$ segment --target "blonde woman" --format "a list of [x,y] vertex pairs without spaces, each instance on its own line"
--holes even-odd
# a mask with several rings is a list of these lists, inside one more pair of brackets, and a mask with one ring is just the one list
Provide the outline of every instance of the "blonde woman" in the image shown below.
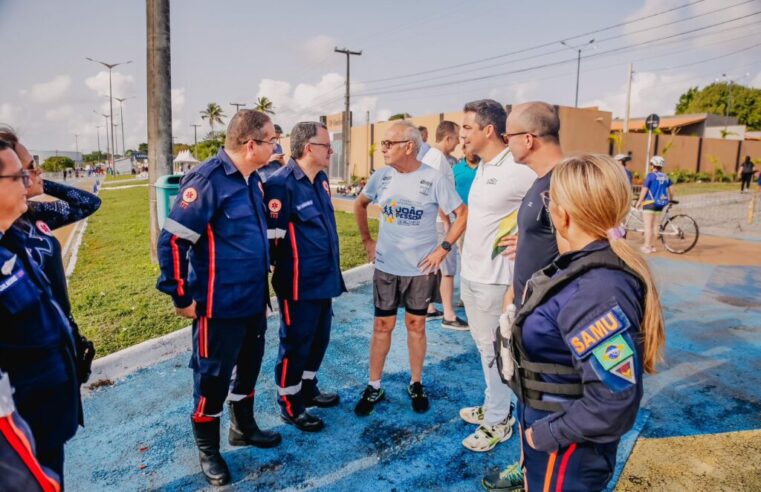
[[[489,490],[518,490],[524,480],[528,490],[603,490],[613,474],[619,440],[633,426],[643,392],[643,373],[653,373],[665,339],[660,301],[647,262],[620,237],[617,227],[630,209],[631,190],[623,168],[609,157],[594,153],[565,158],[554,170],[550,190],[543,198],[557,232],[570,246],[570,250],[562,254],[549,266],[535,274],[529,282],[526,300],[513,322],[510,335],[513,358],[511,384],[518,398],[518,417],[522,440],[522,466],[513,465],[501,473],[497,472],[484,476],[483,485]],[[512,365],[503,361],[503,375]]]

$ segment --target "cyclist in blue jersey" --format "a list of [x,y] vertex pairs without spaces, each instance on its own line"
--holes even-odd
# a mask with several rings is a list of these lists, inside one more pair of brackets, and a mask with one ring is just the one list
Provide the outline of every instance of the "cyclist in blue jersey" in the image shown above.
[[673,199],[672,182],[668,176],[662,171],[665,164],[663,157],[655,155],[650,161],[653,171],[649,173],[644,181],[636,207],[642,209],[643,215],[645,243],[640,249],[641,253],[649,254],[655,252],[654,242],[658,235],[659,220],[660,214],[664,207]]

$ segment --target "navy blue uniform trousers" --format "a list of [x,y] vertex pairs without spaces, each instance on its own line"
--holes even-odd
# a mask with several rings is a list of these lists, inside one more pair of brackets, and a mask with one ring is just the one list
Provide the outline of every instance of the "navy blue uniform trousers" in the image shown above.
[[224,403],[229,394],[230,400],[237,401],[253,397],[255,385],[260,371],[264,350],[266,323],[266,312],[249,317],[228,319],[209,318],[200,315],[193,321],[193,353],[189,366],[194,370],[194,408],[193,419],[197,421],[207,421],[212,418],[218,418],[222,412]]
[[280,344],[275,371],[276,383],[278,387],[278,402],[284,415],[297,416],[305,411],[304,401],[319,395],[316,376],[328,346],[332,319],[332,299],[308,300],[294,300],[279,299],[281,317],[280,332]]
[[590,442],[574,443],[550,453],[535,450],[528,445],[525,436],[525,432],[533,422],[550,414],[549,412],[543,412],[528,408],[519,402],[518,407],[518,419],[520,423],[522,458],[522,464],[529,492],[548,490],[560,492],[583,491],[603,491],[614,474],[618,441],[603,444]]

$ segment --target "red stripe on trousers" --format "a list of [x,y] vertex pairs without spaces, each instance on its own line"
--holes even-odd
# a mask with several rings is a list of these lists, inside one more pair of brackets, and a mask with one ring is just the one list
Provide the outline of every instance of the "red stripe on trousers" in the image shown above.
[[44,492],[56,492],[60,491],[60,484],[46,474],[32,452],[30,444],[26,437],[14,424],[11,417],[4,417],[0,419],[0,431],[28,469]]
[[283,300],[284,308],[283,313],[285,325],[290,328],[291,323],[288,300]]
[[292,221],[289,225],[289,233],[291,245],[293,252],[293,300],[296,301],[298,300],[298,290],[299,268],[299,259],[297,243],[296,238],[295,227]]
[[185,296],[184,285],[184,281],[181,276],[180,267],[180,258],[179,249],[176,243],[177,239],[177,236],[173,235],[170,241],[172,251],[173,259],[174,277],[177,283],[177,292],[179,296]]
[[211,225],[207,225],[207,229],[209,256],[209,273],[207,299],[207,317],[212,318],[213,308],[214,286],[216,273],[215,260],[216,262],[215,245],[215,237]]
[[[283,365],[281,375],[281,388],[286,388],[286,378],[288,359],[284,357],[283,361]],[[286,395],[284,393],[283,397],[286,407],[286,411],[289,416],[293,416],[291,405]]]
[[558,476],[556,484],[556,492],[562,492],[562,489],[567,466],[571,456],[577,447],[576,443],[572,443],[566,451],[564,455],[559,469]]

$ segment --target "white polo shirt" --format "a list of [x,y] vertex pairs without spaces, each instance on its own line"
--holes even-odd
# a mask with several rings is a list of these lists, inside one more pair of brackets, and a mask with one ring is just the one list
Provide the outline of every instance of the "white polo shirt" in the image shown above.
[[[446,179],[450,183],[455,187],[454,175],[448,159],[440,150],[432,146],[425,154],[421,162],[439,171]],[[436,222],[443,223],[441,216],[437,214],[436,218]]]
[[487,284],[511,285],[513,272],[513,262],[498,254],[493,260],[491,255],[500,221],[510,214],[517,211],[525,194],[538,177],[528,166],[515,163],[508,149],[508,147],[489,162],[480,161],[468,197],[468,217],[461,256],[462,260],[461,276],[468,281]]

